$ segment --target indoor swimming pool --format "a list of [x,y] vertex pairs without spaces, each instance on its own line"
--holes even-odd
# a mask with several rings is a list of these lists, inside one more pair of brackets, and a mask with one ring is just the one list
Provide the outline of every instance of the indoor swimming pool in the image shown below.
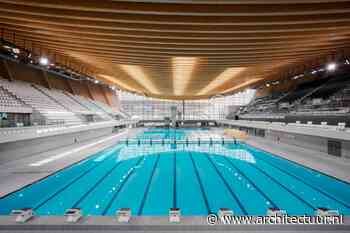
[[[322,207],[338,210],[341,214],[350,215],[350,184],[341,181],[290,161],[252,147],[243,143],[224,143],[218,141],[211,144],[194,142],[189,144],[161,143],[142,143],[118,144],[55,173],[50,176],[0,199],[0,215],[7,215],[14,209],[29,207],[33,209],[37,215],[63,215],[68,208],[81,208],[84,215],[115,215],[116,210],[123,208],[130,208],[133,215],[141,215],[160,216],[168,215],[170,208],[181,208],[181,215],[192,216],[201,216],[217,212],[219,208],[231,208],[236,215],[266,215],[267,208],[277,208],[285,210],[289,215],[314,215],[316,209]],[[142,133],[135,138],[141,139],[159,139],[176,137],[179,141],[195,131],[187,130],[158,130],[153,129]],[[201,131],[207,134],[211,131]]]

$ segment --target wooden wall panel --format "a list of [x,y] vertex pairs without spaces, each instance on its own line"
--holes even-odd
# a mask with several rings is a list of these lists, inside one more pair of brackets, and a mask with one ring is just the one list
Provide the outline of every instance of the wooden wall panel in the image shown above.
[[10,79],[9,75],[4,62],[5,62],[4,60],[0,60],[0,77],[6,79]]
[[10,61],[8,61],[8,66],[12,73],[15,79],[18,80],[24,81],[41,85],[47,87],[48,87],[46,82],[44,78],[42,70],[37,69],[33,69],[33,68],[26,65],[20,64]]
[[108,104],[108,101],[107,101],[102,89],[101,89],[99,85],[96,85],[92,83],[88,83],[87,85],[89,89],[93,99],[104,103],[107,104]]
[[[22,64],[11,61],[6,60],[9,70],[15,80],[19,80],[37,84],[42,86],[54,88],[66,91],[81,96],[99,101],[114,107],[119,108],[119,101],[117,96],[114,91],[106,87],[100,85],[85,81],[78,81],[70,79],[65,78],[55,74],[38,69]],[[9,79],[9,75],[7,69],[5,65],[4,60],[0,59],[0,77],[7,79]],[[45,72],[47,78],[45,78]]]
[[120,107],[119,97],[116,94],[115,92],[108,88],[104,87],[102,87],[104,94],[110,106],[115,108],[117,109],[121,108]]
[[90,98],[89,92],[84,82],[80,81],[68,80],[69,83],[75,95],[79,95],[84,97],[86,98]]
[[54,88],[62,90],[69,92],[71,92],[71,90],[68,84],[66,79],[50,73],[47,73],[48,79],[51,87]]

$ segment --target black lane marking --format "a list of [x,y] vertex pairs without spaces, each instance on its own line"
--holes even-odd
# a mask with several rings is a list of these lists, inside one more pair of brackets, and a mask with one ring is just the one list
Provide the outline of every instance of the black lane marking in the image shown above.
[[250,184],[252,184],[257,191],[268,201],[272,204],[273,208],[279,208],[263,191],[249,178],[248,177],[248,176],[244,174],[242,170],[240,169],[231,161],[226,157],[224,159],[228,161],[232,167],[233,167],[247,180],[248,180]]
[[129,172],[127,176],[123,181],[116,192],[114,194],[112,198],[109,202],[108,205],[107,205],[102,213],[102,215],[105,215],[110,207],[111,207],[112,204],[117,197],[120,192],[125,184],[129,178],[134,172],[136,170],[135,167],[138,166],[144,157],[141,157],[134,166],[134,167],[131,172]]
[[97,167],[104,163],[102,161],[101,163],[97,163],[97,164],[89,168],[81,174],[62,187],[51,195],[50,196],[50,197],[43,201],[39,204],[36,205],[33,209],[35,210],[39,208],[45,204],[61,192],[63,191],[74,183],[87,174],[92,171]]
[[313,168],[300,163],[281,156],[277,154],[270,152],[259,147],[254,146],[250,144],[241,142],[241,144],[247,147],[247,150],[258,151],[263,152],[269,156],[274,157],[285,160],[298,166],[305,168],[306,170],[310,170],[320,174],[327,177],[332,178],[343,184],[350,185],[350,182],[348,182],[346,181],[331,175],[329,175],[321,171],[319,171]]
[[288,192],[305,204],[314,210],[316,210],[316,209],[313,205],[309,203],[305,200],[299,196],[299,195],[292,191],[287,187],[274,178],[272,177],[260,168],[256,166],[249,164],[251,166],[255,168],[260,171],[260,172],[264,174],[273,181],[279,185],[283,188]]
[[174,165],[173,180],[173,208],[177,208],[177,196],[176,181],[177,183],[176,178],[176,173],[177,175],[176,170],[177,170],[176,161],[176,152],[174,152],[174,162],[172,163],[174,163],[173,167]]
[[203,197],[206,207],[208,214],[212,213],[211,212],[208,200],[204,190],[204,187],[201,181],[198,170],[197,166],[196,166],[192,156],[192,153],[190,152],[188,152],[194,168],[197,179],[200,186],[200,187]]
[[49,177],[54,176],[66,169],[68,169],[72,168],[76,165],[80,163],[84,163],[93,158],[94,157],[98,157],[97,153],[98,154],[101,153],[106,150],[112,149],[113,148],[117,146],[115,145],[111,145],[113,146],[108,146],[108,147],[100,151],[81,159],[75,162],[57,170],[56,171],[34,181],[26,185],[25,185],[18,189],[10,192],[0,197],[0,200],[5,198],[17,192],[19,192],[30,186],[38,183],[46,179],[47,178],[51,178]]
[[234,192],[230,186],[222,175],[221,173],[216,166],[212,160],[208,155],[209,154],[205,154],[206,156],[206,157],[211,164],[215,170],[216,172],[224,183],[226,187],[229,191],[231,195],[235,200],[239,206],[242,211],[243,211],[244,215],[248,215],[248,213],[247,211]]
[[146,189],[144,193],[143,199],[142,199],[140,207],[138,213],[138,215],[141,215],[147,198],[149,191],[154,175],[156,168],[157,168],[160,157],[159,153],[157,156],[157,158],[155,164],[153,166],[150,177],[147,184]]
[[119,162],[117,163],[104,175],[88,190],[85,193],[81,198],[74,203],[73,208],[77,208],[80,203],[97,187],[100,183],[116,169],[121,163],[122,162]]
[[264,159],[258,158],[262,161],[277,169],[281,171],[281,172],[293,177],[299,181],[310,187],[310,188],[315,190],[321,193],[331,199],[343,205],[348,208],[350,208],[350,206],[343,202],[344,201],[339,200],[336,198],[330,195],[317,187],[306,182],[299,177],[287,171],[283,170],[280,168],[274,165],[268,161],[267,161]]

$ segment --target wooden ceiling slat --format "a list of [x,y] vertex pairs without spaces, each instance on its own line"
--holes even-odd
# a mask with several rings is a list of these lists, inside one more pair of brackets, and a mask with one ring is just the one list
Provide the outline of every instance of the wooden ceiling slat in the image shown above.
[[12,27],[15,30],[25,27],[31,30],[29,33],[39,33],[54,32],[58,34],[62,34],[64,33],[74,35],[74,34],[81,35],[82,32],[84,35],[94,36],[96,38],[123,38],[129,41],[133,40],[152,41],[156,42],[160,40],[174,41],[177,42],[177,40],[184,41],[188,40],[207,41],[218,41],[220,42],[226,40],[241,40],[248,39],[252,40],[259,39],[276,39],[305,38],[316,37],[324,35],[329,36],[348,35],[350,31],[346,28],[339,28],[335,27],[331,28],[327,28],[320,30],[309,31],[300,32],[300,34],[293,32],[271,32],[249,33],[242,32],[238,33],[234,32],[226,33],[222,34],[218,33],[215,34],[193,33],[186,35],[166,33],[154,33],[136,32],[125,34],[121,34],[111,30],[101,30],[97,29],[93,30],[89,29],[84,29],[84,31],[77,31],[76,29],[64,27],[57,27],[53,28],[46,25],[29,24],[24,21],[19,22],[6,20],[2,21],[0,19],[0,25],[11,30]]
[[[0,27],[5,29],[5,37],[11,39],[14,32],[16,36],[15,44],[22,45],[26,40],[26,47],[40,48],[72,59],[75,64],[82,63],[86,69],[92,70],[97,78],[121,87],[156,97],[179,99],[208,97],[219,93],[236,91],[244,87],[239,85],[253,79],[253,84],[282,77],[281,73],[293,67],[331,55],[339,53],[345,54],[350,52],[350,0],[237,0],[233,1],[219,0],[173,0],[165,2],[161,0],[126,0],[122,1],[82,0],[69,1],[65,0],[0,0]],[[194,65],[191,77],[187,77],[185,92],[182,96],[175,95],[173,71],[173,61],[175,57],[190,57],[197,62],[187,63]],[[203,91],[205,87],[227,69],[233,67],[242,68],[243,71],[208,93]],[[134,76],[133,68],[147,81]],[[122,68],[121,64],[127,64],[131,71]],[[159,94],[151,93],[156,89]],[[204,93],[200,97],[196,93]]]
[[[331,50],[328,49],[322,52],[305,54],[303,53],[284,56],[279,55],[274,57],[273,56],[267,57],[254,57],[254,61],[251,57],[243,58],[238,56],[234,57],[233,56],[225,57],[207,57],[211,64],[214,66],[221,64],[233,66],[243,66],[241,62],[245,62],[245,64],[250,64],[254,65],[265,64],[271,62],[279,61],[283,58],[283,61],[288,61],[297,59],[301,59],[305,57],[312,56],[314,57],[319,55],[323,55]],[[97,58],[105,63],[113,62],[114,60],[119,61],[123,61],[125,62],[120,64],[128,64],[128,62],[137,61],[143,63],[148,64],[147,61],[161,59],[167,59],[170,57],[165,56],[159,57],[161,56],[152,56],[146,57],[144,56],[139,59],[134,58],[138,55],[134,55],[133,58],[130,58],[129,55],[117,55],[115,54],[111,55],[103,53],[96,53],[87,51],[83,51],[71,49],[71,51],[75,54],[91,56],[95,55],[95,58]],[[50,50],[59,51],[63,54],[65,54],[61,48],[57,46],[49,46]],[[163,63],[159,62],[158,64],[160,65]]]
[[[218,61],[217,64],[214,62],[207,66],[207,68],[220,66],[221,67],[253,67],[259,65],[264,65],[268,64],[272,62],[278,62],[282,60],[286,62],[292,62],[296,60],[296,59],[300,60],[304,58],[310,58],[319,56],[327,54],[330,50],[326,50],[322,53],[314,54],[297,55],[287,58],[282,57],[268,58],[261,59],[257,58],[253,61],[250,59],[232,58],[231,61]],[[115,65],[120,64],[130,64],[137,65],[133,61],[128,59],[122,58],[115,56],[112,57],[104,55],[100,55],[96,58],[110,65],[115,64]],[[156,69],[163,66],[169,69],[168,66],[158,62],[158,65],[152,64],[152,66]],[[141,66],[142,62],[145,67],[149,64],[145,61],[141,62],[137,61]],[[82,52],[78,54],[82,54],[91,56],[93,54],[86,52]],[[51,47],[52,50],[58,50],[52,47]],[[205,82],[205,80],[202,81]]]
[[166,15],[125,14],[118,14],[106,12],[103,14],[91,12],[59,9],[52,9],[28,6],[21,6],[10,4],[0,3],[0,11],[4,15],[15,15],[24,17],[25,15],[38,18],[39,17],[49,17],[57,19],[72,20],[78,20],[97,23],[100,22],[127,23],[133,23],[157,25],[172,25],[174,24],[179,25],[183,24],[194,25],[256,25],[278,25],[295,24],[320,23],[348,21],[350,17],[349,13],[305,15],[280,15],[276,16],[272,15],[256,16],[242,16],[238,15],[226,16],[194,16],[188,15],[174,16],[170,17]]
[[269,57],[273,55],[279,56],[277,54],[293,56],[298,53],[305,54],[308,52],[322,51],[324,49],[333,49],[341,47],[350,47],[349,41],[336,43],[319,45],[316,44],[317,47],[297,47],[283,48],[274,50],[273,48],[259,49],[254,48],[249,50],[245,49],[233,49],[229,50],[229,49],[219,52],[214,50],[202,51],[198,50],[185,50],[183,51],[175,49],[170,49],[163,51],[158,50],[132,49],[115,49],[107,48],[96,46],[90,47],[92,46],[86,46],[74,44],[72,43],[68,45],[64,42],[53,42],[34,39],[31,39],[31,41],[36,42],[37,45],[41,44],[58,46],[62,48],[69,49],[75,49],[78,51],[89,51],[93,52],[97,49],[96,53],[113,54],[121,54],[130,55],[131,58],[133,54],[143,54],[151,56],[149,57],[160,55],[166,57],[183,56],[206,57],[217,57],[219,53],[223,57]]
[[127,33],[136,31],[141,32],[155,32],[178,33],[202,33],[213,34],[220,33],[225,34],[235,32],[248,32],[252,33],[263,32],[271,32],[288,31],[292,32],[309,31],[321,30],[327,28],[327,29],[336,28],[349,28],[350,17],[334,20],[330,22],[316,22],[297,24],[287,24],[283,25],[277,24],[264,24],[246,25],[242,24],[232,25],[173,25],[170,28],[169,25],[142,24],[128,23],[100,22],[65,19],[66,18],[57,18],[37,16],[30,16],[19,14],[6,13],[2,12],[0,16],[1,21],[24,21],[28,23],[35,23],[39,26],[42,24],[53,27],[57,26],[71,28],[78,30],[92,29],[113,30]]
[[[60,0],[0,0],[0,2],[19,5],[32,6],[59,9],[68,9],[82,11],[102,12],[123,13],[132,13],[156,15],[161,14],[174,15],[282,15],[289,14],[294,15],[313,14],[349,12],[350,8],[350,2],[339,2],[311,3],[306,2],[302,3],[294,4],[294,1],[289,1],[284,4],[267,4],[263,1],[256,4],[245,4],[240,1],[235,4],[234,1],[229,4],[194,4],[190,6],[187,4],[178,4],[156,3],[130,2],[124,1],[120,2],[93,0],[76,0],[72,1]],[[252,7],[254,7],[254,11],[252,11]]]
[[[103,48],[108,49],[145,49],[168,50],[175,49],[180,51],[183,50],[213,50],[217,51],[224,50],[253,50],[257,51],[264,50],[282,49],[287,47],[290,48],[294,47],[303,48],[318,45],[325,45],[343,43],[349,42],[348,36],[336,36],[332,37],[320,37],[316,43],[314,37],[307,40],[297,41],[277,41],[271,42],[267,41],[254,43],[254,42],[247,43],[245,42],[239,42],[227,44],[217,44],[213,43],[208,45],[204,44],[205,45],[198,44],[195,46],[192,44],[186,45],[170,44],[142,44],[126,43],[118,42],[120,43],[104,42],[81,39],[69,39],[70,43],[73,44],[89,47],[93,47],[97,49]],[[18,32],[18,30],[15,30],[17,39],[25,38],[29,41],[39,41],[58,42],[62,42],[66,43],[67,39],[66,37],[61,37],[61,35],[53,36],[48,37],[48,36],[38,34],[34,34],[26,36],[23,32]]]

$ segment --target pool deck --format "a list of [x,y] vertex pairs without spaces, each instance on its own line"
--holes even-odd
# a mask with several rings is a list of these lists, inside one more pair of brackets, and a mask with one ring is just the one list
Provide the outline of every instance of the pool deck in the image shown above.
[[[229,232],[281,232],[285,233],[298,232],[337,232],[341,233],[350,232],[350,216],[344,217],[344,224],[340,225],[296,225],[292,224],[284,225],[248,225],[244,224],[232,225],[226,225],[220,224],[212,226],[208,224],[205,217],[183,217],[180,223],[170,223],[167,217],[133,217],[129,223],[121,223],[117,222],[115,217],[102,216],[100,217],[85,217],[79,222],[75,224],[66,223],[64,217],[56,216],[39,216],[24,224],[15,223],[13,216],[0,216],[0,233],[9,232],[120,232]],[[79,161],[126,138],[131,137],[144,129],[130,129],[114,135],[88,141],[71,146],[6,163],[0,165],[0,196],[3,196],[35,181],[43,178],[63,168]],[[245,142],[248,144],[302,164],[343,180],[350,182],[350,161],[345,159],[337,158],[298,147],[275,142],[268,141],[265,139],[255,137],[251,137]],[[38,164],[41,166],[30,166],[30,164]]]
[[185,217],[181,218],[181,222],[175,223],[170,223],[168,217],[132,217],[129,223],[119,223],[115,217],[86,217],[80,220],[76,223],[69,223],[65,222],[65,217],[35,217],[27,223],[15,223],[13,217],[0,217],[0,232],[48,232],[106,232],[223,232],[235,232],[239,233],[254,232],[264,233],[271,232],[291,233],[294,232],[327,232],[348,233],[350,230],[350,218],[344,218],[344,223],[335,225],[325,225],[311,224],[307,225],[289,224],[281,225],[283,224],[228,224],[218,223],[213,225],[209,225],[205,217]]
[[58,149],[52,150],[32,156],[0,164],[0,197],[4,196],[10,193],[45,177],[72,164],[76,163],[92,155],[97,152],[115,144],[120,140],[131,137],[141,130],[139,129],[127,129],[118,133],[112,134],[106,137],[97,138]]
[[276,142],[262,138],[258,137],[250,136],[246,141],[246,143],[254,147],[267,151],[271,153],[293,161],[321,172],[347,182],[350,183],[350,159],[339,157],[335,157],[322,152],[318,152],[308,149],[296,146]]

